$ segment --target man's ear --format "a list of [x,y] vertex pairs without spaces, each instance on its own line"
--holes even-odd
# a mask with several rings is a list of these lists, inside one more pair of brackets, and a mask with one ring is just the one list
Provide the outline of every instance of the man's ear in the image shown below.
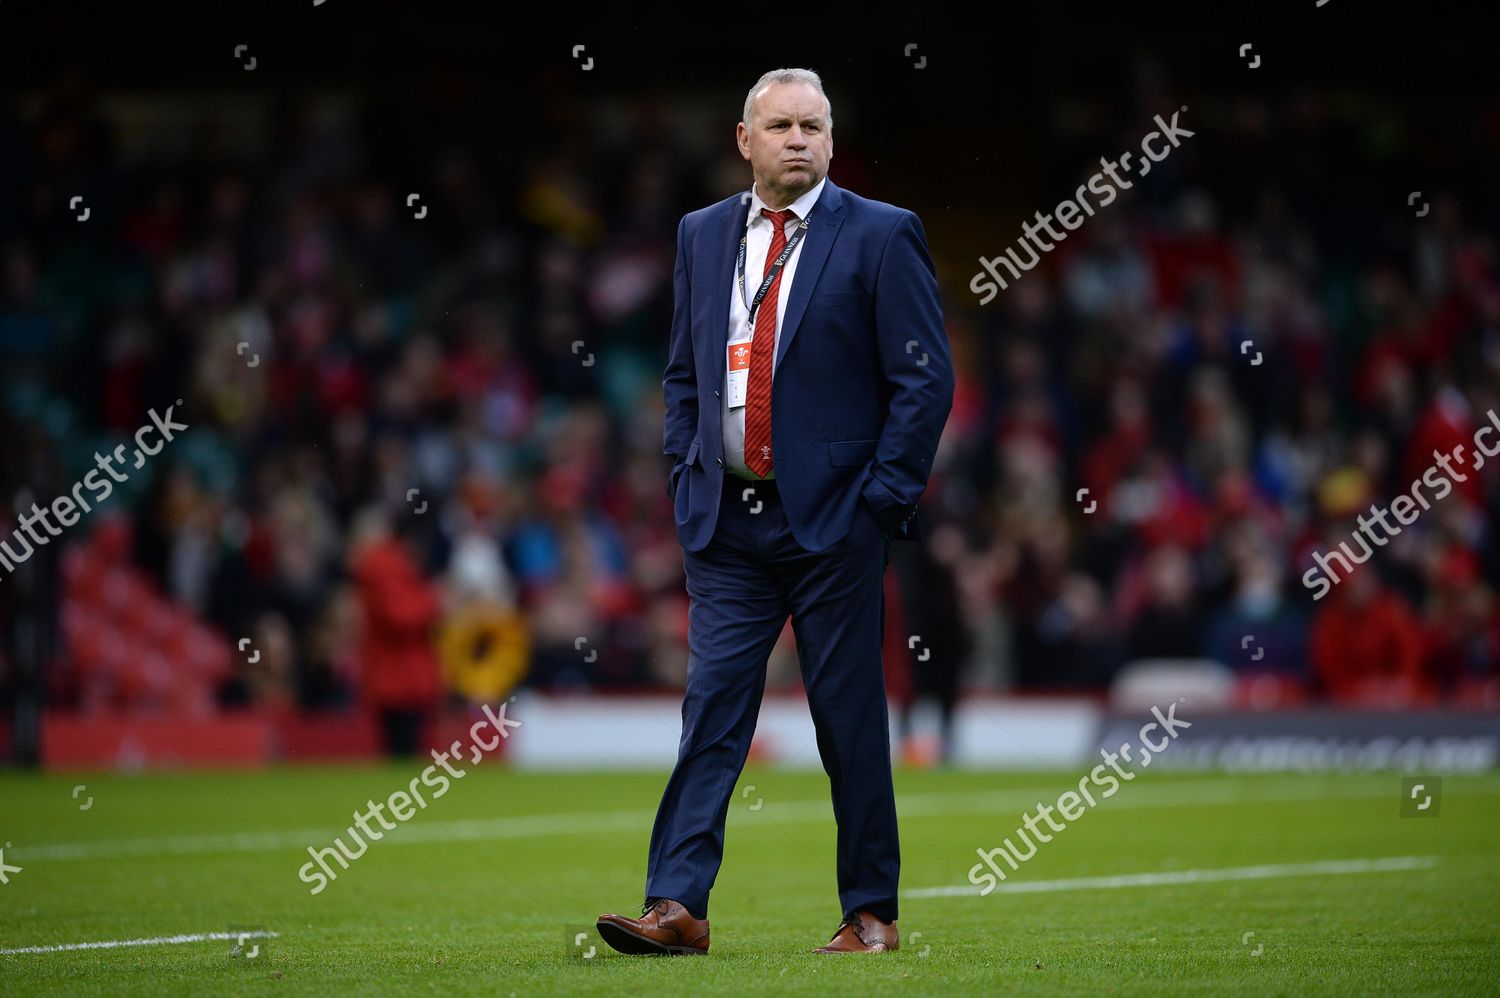
[[748,130],[744,122],[738,122],[736,130],[736,139],[738,148],[743,158],[748,162],[751,158],[748,145]]

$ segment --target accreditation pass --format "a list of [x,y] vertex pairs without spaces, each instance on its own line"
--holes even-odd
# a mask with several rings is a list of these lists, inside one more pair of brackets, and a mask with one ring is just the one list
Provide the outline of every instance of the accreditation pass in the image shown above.
[[731,340],[727,346],[727,405],[729,409],[739,408],[746,405],[748,378],[752,349],[752,338],[748,337],[740,340]]

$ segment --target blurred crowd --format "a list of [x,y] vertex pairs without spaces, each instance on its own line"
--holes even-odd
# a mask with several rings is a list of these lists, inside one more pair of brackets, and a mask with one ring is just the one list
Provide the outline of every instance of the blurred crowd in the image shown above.
[[[128,559],[164,600],[259,655],[233,654],[213,693],[221,705],[278,700],[313,709],[372,703],[396,740],[444,695],[489,700],[521,684],[553,690],[681,686],[687,668],[687,603],[661,440],[661,400],[677,222],[683,213],[748,187],[750,171],[730,146],[707,158],[684,153],[650,107],[605,137],[521,158],[462,141],[417,143],[412,122],[310,101],[279,106],[258,157],[232,152],[222,122],[184,119],[178,158],[142,157],[88,89],[62,86],[37,114],[0,116],[0,313],[1,425],[0,496],[45,500],[64,491],[155,407],[177,401],[188,430],[124,488],[113,510],[128,521]],[[959,688],[1100,690],[1133,661],[1209,659],[1241,675],[1273,678],[1279,700],[1407,705],[1493,695],[1500,666],[1495,473],[1478,471],[1320,601],[1299,582],[1313,551],[1334,548],[1372,503],[1384,504],[1500,406],[1500,293],[1491,220],[1466,216],[1462,199],[1437,195],[1420,218],[1402,200],[1366,207],[1378,239],[1317,202],[1319,186],[1359,168],[1366,146],[1321,140],[1294,163],[1216,172],[1213,157],[1375,126],[1380,108],[1335,111],[1311,98],[1292,115],[1229,113],[983,309],[965,287],[973,260],[955,251],[941,215],[867,184],[856,140],[840,146],[830,175],[857,194],[900,202],[922,214],[939,271],[960,384],[922,512],[925,545],[893,544],[888,669],[901,696],[951,700]],[[1114,132],[1060,113],[1037,168],[1087,176],[1093,155],[1123,147]],[[63,639],[46,682],[55,703],[81,703],[90,686]],[[771,685],[796,686],[790,630],[773,656]],[[1114,127],[1133,136],[1154,110],[1149,93]],[[400,187],[380,167],[398,160],[417,179]],[[104,512],[73,529],[80,541],[111,519]],[[1015,219],[993,219],[993,252]],[[76,193],[93,209],[86,223],[68,205]],[[905,638],[928,635],[925,661]],[[1254,178],[1227,197],[1228,176]]]
[[[1475,471],[1474,436],[1500,412],[1500,286],[1493,206],[1476,190],[1472,215],[1448,192],[1413,201],[1389,195],[1422,162],[1500,149],[1500,106],[1473,116],[1472,148],[1392,144],[1386,130],[1403,120],[1388,108],[1303,96],[1275,109],[1244,99],[1209,108],[1194,122],[1214,135],[1158,165],[1126,210],[1089,220],[1083,235],[1058,246],[1050,273],[1017,281],[974,328],[968,380],[945,437],[947,473],[931,500],[935,516],[962,529],[943,549],[967,597],[966,619],[982,622],[997,603],[1013,681],[1022,688],[1108,683],[1126,663],[1160,658],[1212,660],[1244,679],[1242,702],[1297,703],[1313,698],[1370,706],[1500,703],[1500,553],[1492,527],[1500,491],[1493,460]],[[1462,443],[1453,490],[1327,592],[1303,582],[1316,553],[1333,550],[1367,520]],[[1089,172],[1084,150],[1113,149],[1130,130],[1060,133],[1058,171]],[[1176,102],[1148,79],[1141,87],[1141,119]]]

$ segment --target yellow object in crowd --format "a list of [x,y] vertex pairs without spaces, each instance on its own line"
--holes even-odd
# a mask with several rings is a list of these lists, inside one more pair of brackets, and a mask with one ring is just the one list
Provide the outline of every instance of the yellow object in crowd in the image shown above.
[[451,614],[444,623],[439,640],[439,651],[446,685],[472,702],[496,702],[504,699],[526,675],[530,657],[530,633],[525,617],[511,606],[491,601],[480,601],[468,604]]

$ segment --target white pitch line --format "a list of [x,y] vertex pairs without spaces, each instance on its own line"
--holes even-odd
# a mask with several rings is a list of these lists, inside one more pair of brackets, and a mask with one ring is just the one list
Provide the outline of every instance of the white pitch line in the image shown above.
[[[347,827],[163,837],[19,846],[9,850],[19,860],[83,860],[154,856],[267,852],[324,845],[335,836],[347,834]],[[438,822],[419,817],[384,834],[382,841],[398,844],[540,838],[562,835],[649,831],[656,811],[643,809],[602,812],[558,813]],[[1121,789],[1118,796],[1099,802],[1103,811],[1347,799],[1376,799],[1393,795],[1392,789],[1349,787],[1320,782],[1304,786],[1285,785],[1267,788],[1231,784],[1219,779],[1188,779]],[[1030,789],[898,795],[897,810],[900,818],[948,817],[960,814],[1005,814],[1023,811],[1073,785],[1063,783]],[[755,815],[731,810],[737,832],[787,823],[832,821],[832,809],[828,799],[779,801],[772,796]],[[1497,792],[1487,788],[1470,792],[1488,795]]]
[[[992,892],[1027,893],[1204,883],[1298,876],[1393,872],[1428,869],[1438,865],[1436,856],[1391,857],[1368,860],[1321,861],[1298,864],[1278,864],[1205,870],[1191,870],[999,884]],[[269,930],[237,933],[225,932],[198,933],[127,940],[111,940],[0,949],[0,955],[10,955],[105,949],[158,945],[174,945],[217,940],[242,942],[249,939],[277,938],[280,934]],[[907,899],[959,896],[979,896],[978,888],[965,886],[913,889],[901,893]]]
[[[1039,881],[1004,882],[995,886],[989,893],[1038,893],[1062,891],[1206,883],[1245,880],[1256,880],[1282,877],[1394,872],[1428,869],[1437,865],[1437,856],[1411,856],[1358,860],[1321,861],[1295,864],[1276,864],[1231,868],[1190,870]],[[979,886],[945,886],[902,891],[902,897],[914,899],[944,897],[981,896]]]
[[268,931],[252,931],[240,933],[221,932],[182,934],[172,936],[127,940],[114,940],[0,949],[0,955],[57,952],[157,945],[171,945],[218,940],[241,942],[242,940],[279,937],[279,933]]

